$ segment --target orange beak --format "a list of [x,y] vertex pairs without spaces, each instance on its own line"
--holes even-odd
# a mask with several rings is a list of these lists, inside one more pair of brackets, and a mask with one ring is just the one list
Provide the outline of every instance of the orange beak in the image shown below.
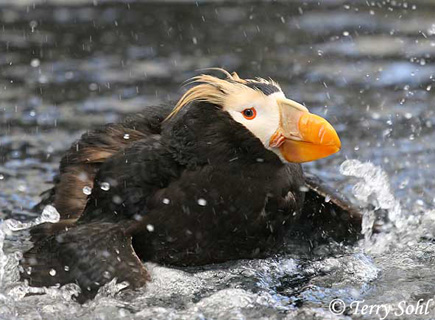
[[330,123],[321,117],[310,113],[307,108],[296,102],[288,99],[279,98],[277,100],[280,110],[280,127],[274,134],[270,140],[270,147],[279,148],[281,155],[289,162],[298,163],[307,162],[323,158],[333,154],[339,151],[341,147],[341,143],[337,133]]

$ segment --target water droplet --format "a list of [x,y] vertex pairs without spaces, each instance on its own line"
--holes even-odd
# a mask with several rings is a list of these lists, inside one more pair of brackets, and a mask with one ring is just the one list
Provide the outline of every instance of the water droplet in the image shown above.
[[372,116],[372,119],[377,120],[381,118],[379,117],[381,117],[379,113],[374,112],[371,116]]
[[154,230],[154,226],[150,224],[149,223],[146,227],[149,232],[153,232]]
[[70,80],[74,78],[74,73],[71,71],[67,71],[69,72],[66,72],[64,76],[66,77],[64,78]]
[[162,201],[163,203],[167,205],[168,204],[170,203],[170,199],[166,198],[165,197]]
[[31,29],[31,32],[34,32],[35,28],[38,26],[38,22],[34,20],[33,20],[29,22],[29,25]]
[[302,186],[298,189],[302,192],[308,192],[309,190],[307,186]]
[[60,219],[60,215],[56,208],[50,205],[46,205],[48,206],[45,206],[41,215],[41,222],[49,222],[54,223],[59,221]]
[[40,60],[38,59],[32,59],[30,63],[31,67],[34,67],[35,68],[40,66]]
[[405,188],[409,183],[409,179],[406,179],[402,181],[399,185],[399,189],[405,189]]
[[207,201],[205,199],[201,198],[199,200],[198,198],[198,202],[197,200],[198,205],[202,206],[206,206],[207,205]]
[[137,214],[136,214],[132,217],[137,221],[142,221],[143,219],[143,217],[141,215]]
[[122,198],[118,195],[114,195],[112,199],[113,203],[117,204],[121,204],[122,202]]
[[110,184],[107,182],[103,182],[100,184],[100,188],[104,191],[108,191],[110,188]]
[[47,83],[48,81],[48,80],[47,76],[46,76],[42,74],[38,77],[38,82],[41,83]]
[[56,270],[52,269],[49,271],[49,273],[51,276],[55,276],[56,274]]
[[98,90],[98,85],[96,83],[92,83],[90,84],[89,85],[89,90],[94,91]]
[[126,140],[130,139],[130,135],[128,134],[124,134],[123,138]]
[[83,193],[86,195],[90,195],[92,191],[91,187],[87,186],[83,187]]
[[23,253],[19,251],[16,251],[14,254],[15,259],[17,260],[21,260],[23,257]]

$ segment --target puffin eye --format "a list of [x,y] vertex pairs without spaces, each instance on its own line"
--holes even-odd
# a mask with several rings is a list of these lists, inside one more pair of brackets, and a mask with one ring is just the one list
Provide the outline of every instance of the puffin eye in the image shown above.
[[250,108],[243,110],[242,113],[244,117],[248,120],[251,120],[255,118],[257,114],[256,109],[254,108]]

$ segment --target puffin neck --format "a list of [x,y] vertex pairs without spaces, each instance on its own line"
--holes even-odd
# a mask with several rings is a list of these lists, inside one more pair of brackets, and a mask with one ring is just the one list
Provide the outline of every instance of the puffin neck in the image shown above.
[[216,164],[227,163],[235,161],[245,164],[267,163],[279,166],[282,164],[281,160],[272,152],[266,149],[260,140],[253,135],[249,130],[239,123],[234,120],[228,113],[223,111],[219,106],[213,104],[202,102],[195,102],[186,107],[185,111],[178,114],[163,125],[162,132],[162,138],[169,147],[175,158],[181,164],[190,167],[194,167],[209,164]]

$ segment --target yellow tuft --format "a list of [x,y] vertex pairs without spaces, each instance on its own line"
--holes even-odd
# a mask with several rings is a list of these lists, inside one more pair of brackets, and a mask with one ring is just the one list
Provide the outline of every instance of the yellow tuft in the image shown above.
[[187,105],[195,101],[212,103],[218,105],[223,106],[227,97],[233,94],[240,94],[244,91],[248,90],[249,91],[255,90],[245,85],[246,83],[256,81],[254,82],[267,83],[280,87],[278,84],[271,80],[270,81],[260,78],[256,78],[255,80],[245,79],[241,79],[236,72],[230,73],[223,69],[219,68],[210,68],[210,70],[215,70],[220,71],[225,74],[226,78],[222,79],[209,75],[201,74],[203,75],[196,76],[187,81],[187,84],[194,84],[194,86],[187,91],[179,100],[173,110],[166,119],[168,119],[174,116],[183,108]]

